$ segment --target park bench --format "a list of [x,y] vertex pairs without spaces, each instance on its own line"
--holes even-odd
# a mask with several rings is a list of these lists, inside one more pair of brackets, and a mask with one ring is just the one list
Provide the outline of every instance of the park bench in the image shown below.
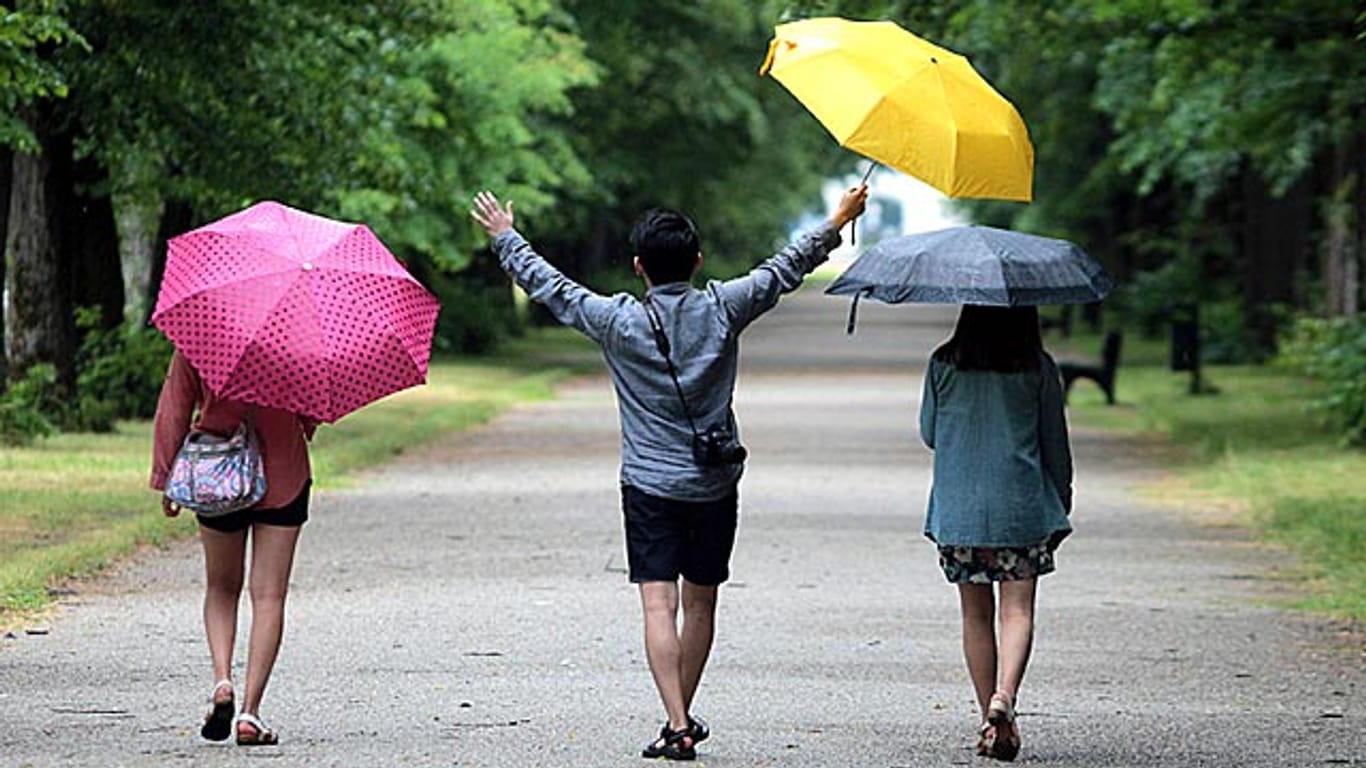
[[1099,385],[1105,394],[1107,404],[1111,405],[1115,404],[1114,385],[1116,372],[1119,362],[1122,340],[1122,333],[1112,330],[1106,336],[1103,344],[1100,363],[1098,365],[1072,361],[1060,361],[1058,367],[1063,378],[1065,399],[1076,379],[1090,379]]

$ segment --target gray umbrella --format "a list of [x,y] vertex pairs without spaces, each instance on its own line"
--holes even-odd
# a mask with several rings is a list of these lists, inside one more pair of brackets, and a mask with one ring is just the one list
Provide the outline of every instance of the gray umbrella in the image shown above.
[[1089,303],[1103,299],[1114,285],[1099,263],[1068,241],[982,226],[965,226],[885,239],[859,256],[826,291],[830,295],[868,296],[886,303],[911,302],[1008,306]]

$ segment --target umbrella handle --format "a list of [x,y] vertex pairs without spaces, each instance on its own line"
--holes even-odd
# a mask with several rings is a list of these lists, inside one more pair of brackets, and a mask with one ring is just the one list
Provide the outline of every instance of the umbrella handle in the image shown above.
[[[876,162],[871,162],[861,180],[860,186],[866,185],[874,169],[880,165]],[[856,222],[859,217],[855,216],[851,221],[850,245],[856,245]],[[852,324],[850,332],[852,335]]]
[[861,297],[869,291],[865,290],[854,294],[847,323],[846,334],[852,336],[855,331],[858,304]]

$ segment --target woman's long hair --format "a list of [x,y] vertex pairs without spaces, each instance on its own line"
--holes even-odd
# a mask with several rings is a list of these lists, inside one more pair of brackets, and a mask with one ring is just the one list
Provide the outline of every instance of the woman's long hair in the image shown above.
[[939,361],[951,364],[959,370],[982,370],[1006,373],[1038,370],[1043,349],[1037,309],[1032,306],[1008,307],[964,305],[951,338],[934,352],[934,357]]

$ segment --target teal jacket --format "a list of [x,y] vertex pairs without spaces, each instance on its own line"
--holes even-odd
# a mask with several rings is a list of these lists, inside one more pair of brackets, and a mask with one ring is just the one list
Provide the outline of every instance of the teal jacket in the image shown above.
[[1044,353],[1040,370],[1015,373],[958,370],[952,365],[932,358],[925,379],[920,415],[922,441],[934,451],[933,476],[924,533],[941,546],[1020,547],[1046,542],[1055,545],[1071,532],[1072,468],[1060,375],[1054,361]]

